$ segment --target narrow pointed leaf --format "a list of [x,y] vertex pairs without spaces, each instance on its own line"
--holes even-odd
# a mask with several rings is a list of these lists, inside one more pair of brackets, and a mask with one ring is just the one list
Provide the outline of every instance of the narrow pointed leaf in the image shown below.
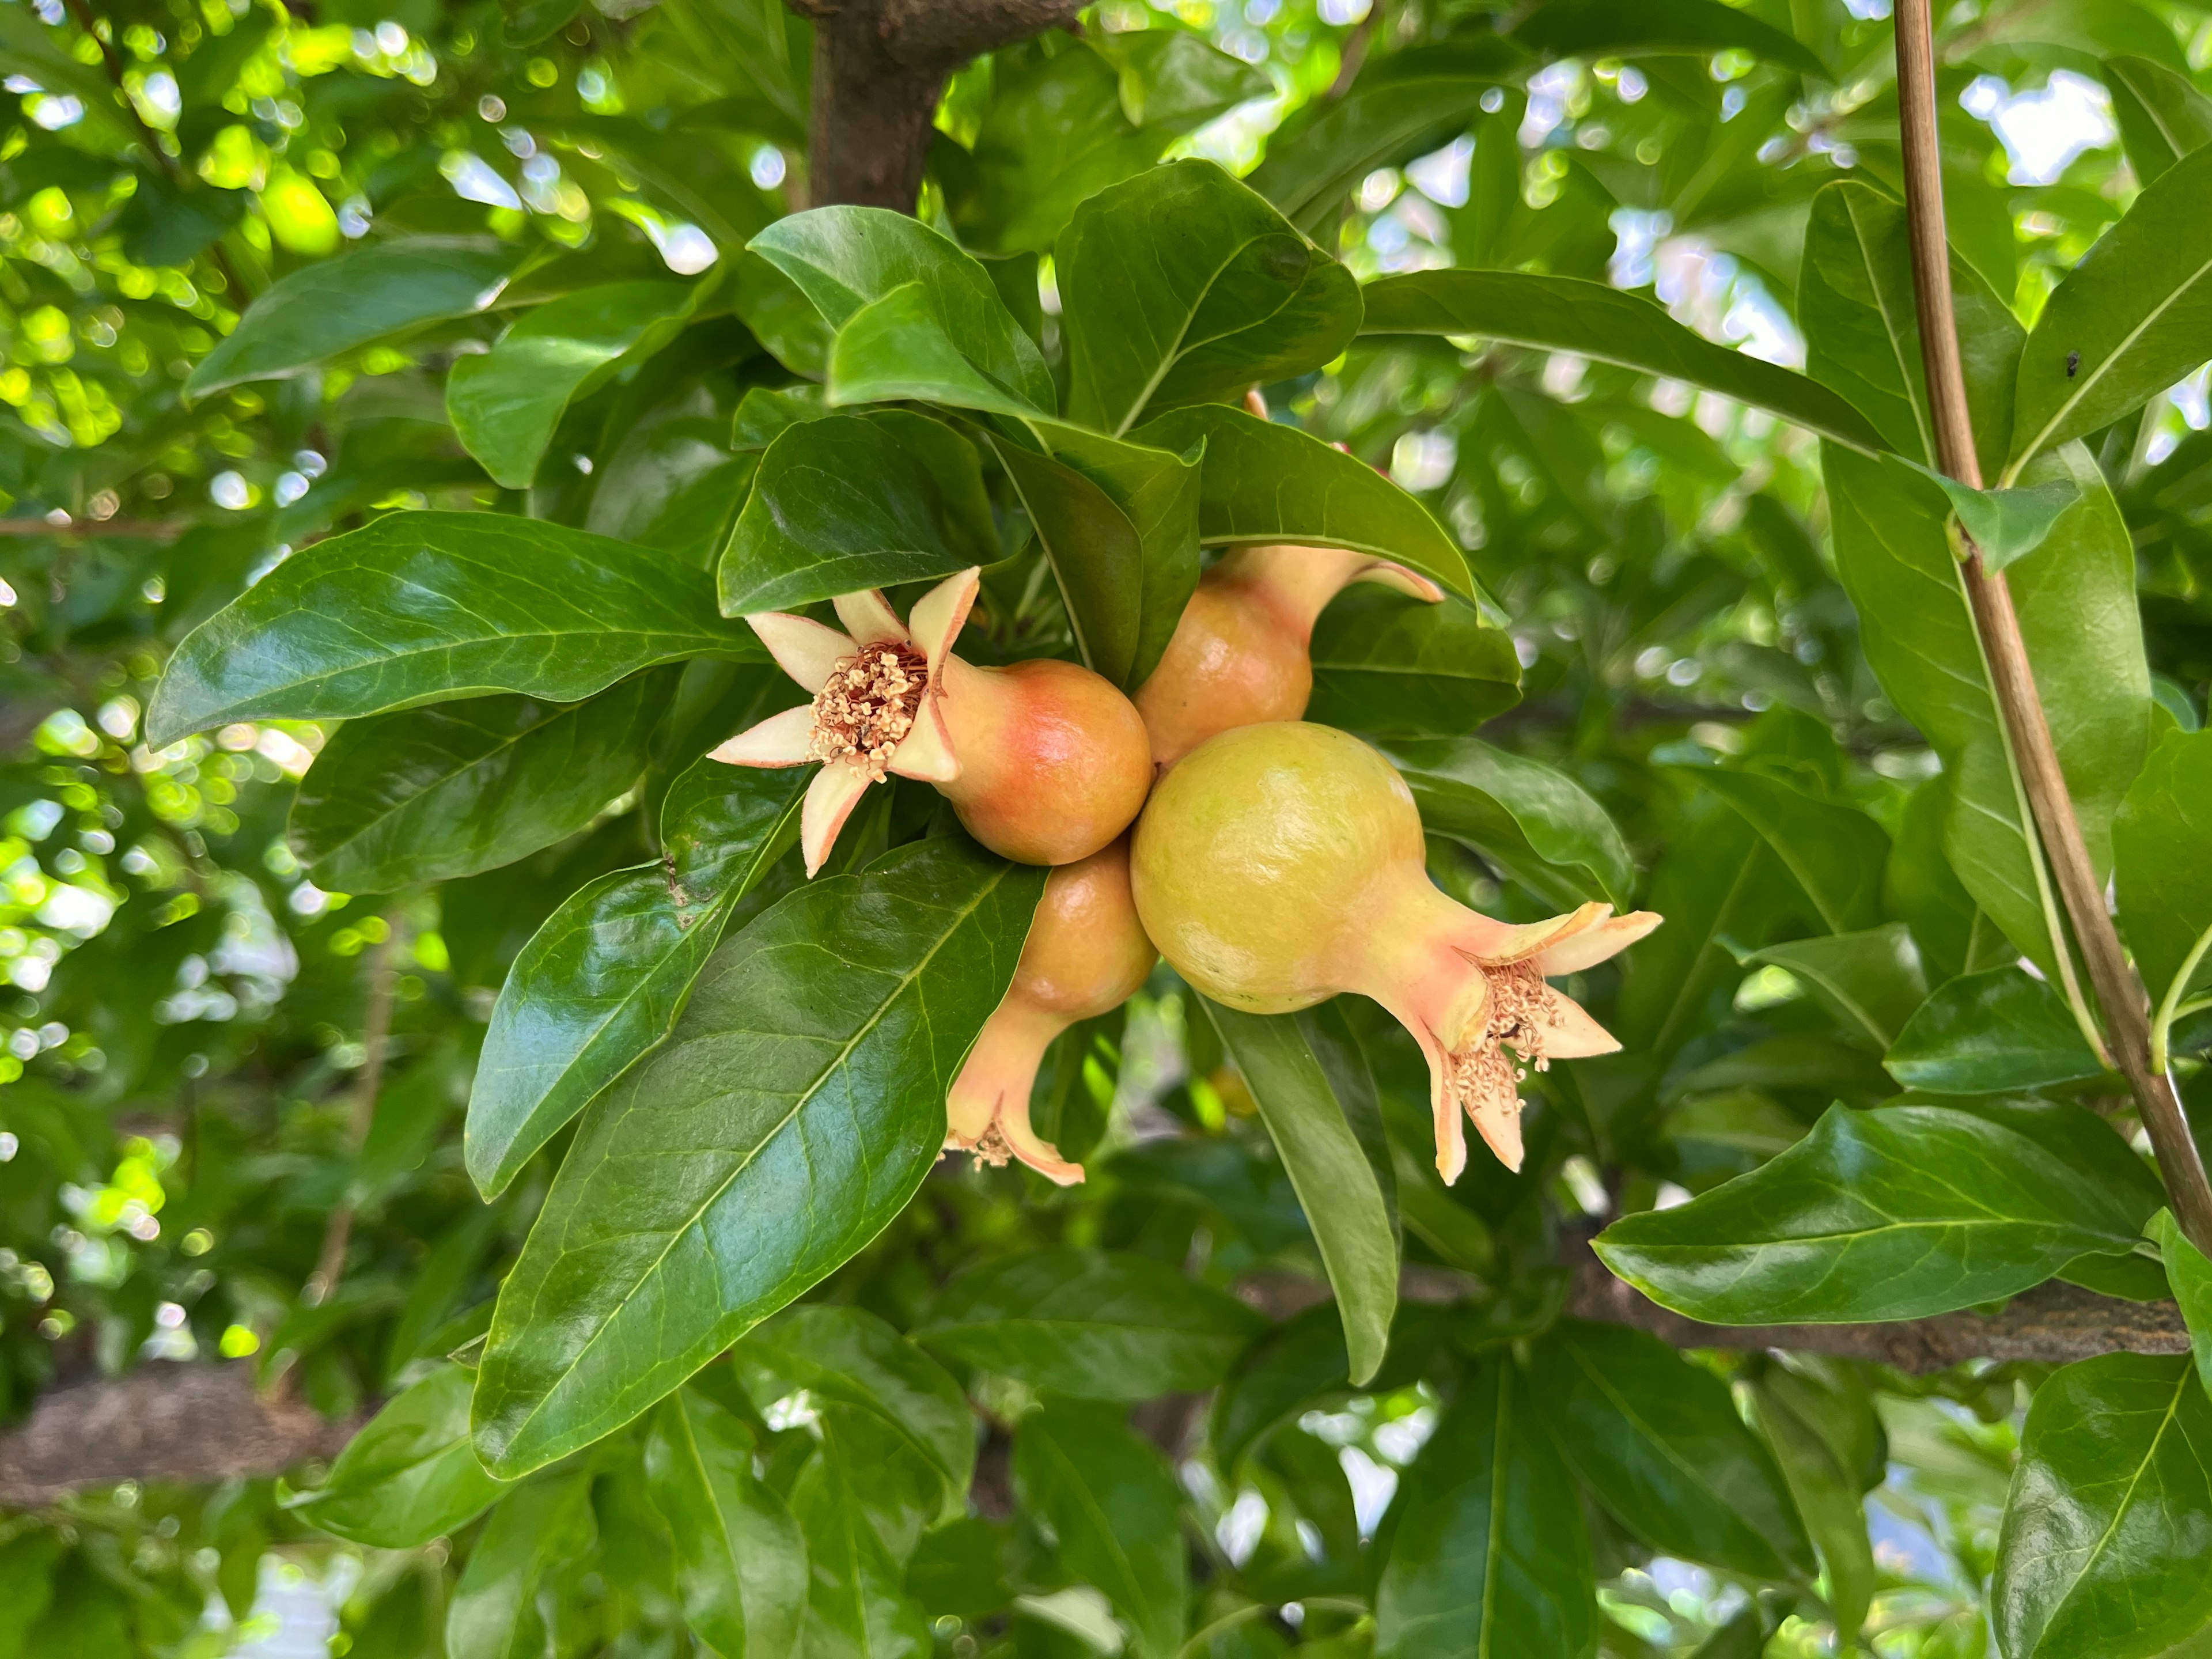
[[380,1548],[416,1548],[457,1530],[499,1498],[507,1486],[480,1465],[469,1439],[469,1404],[473,1376],[455,1365],[440,1368],[394,1398],[349,1442],[322,1484],[288,1505],[309,1522],[349,1541]]
[[1872,927],[1881,920],[1881,884],[1892,847],[1888,835],[1869,815],[1856,806],[1817,799],[1766,773],[1698,767],[1686,773],[1699,787],[1720,796],[1768,842],[1814,905],[1820,920],[1830,931],[1841,933]]
[[2140,181],[2154,182],[2180,159],[2212,141],[2212,100],[2181,72],[2148,58],[2124,54],[2106,60],[2102,76],[2110,91],[2125,152]]
[[1633,863],[1623,834],[1599,802],[1565,774],[1523,757],[1471,738],[1399,739],[1384,744],[1383,751],[1412,788],[1426,829],[1462,840],[1497,859],[1515,878],[1563,908],[1597,898],[1625,908],[1636,880]]
[[1787,942],[1752,953],[1746,960],[1778,965],[1800,978],[1833,1014],[1848,1039],[1880,1053],[1888,1049],[1927,997],[1927,985],[1917,948],[1904,923],[1892,923],[1868,930]]
[[1703,57],[1732,49],[1807,75],[1827,80],[1830,73],[1814,52],[1787,33],[1719,0],[1671,0],[1664,7],[1652,7],[1631,0],[1547,0],[1513,29],[1514,40],[1547,57],[1631,56],[1674,52]]
[[1188,1570],[1178,1520],[1182,1501],[1173,1474],[1154,1446],[1134,1434],[1110,1408],[1061,1403],[1024,1419],[1014,1439],[1013,1478],[1023,1505],[1053,1527],[1060,1563],[1070,1575],[1098,1589],[1136,1631],[1135,1653],[1144,1659],[1175,1659],[1183,1639]]
[[594,1533],[591,1471],[580,1468],[548,1475],[503,1499],[476,1541],[452,1595],[445,1630],[447,1651],[476,1659],[532,1659],[545,1649],[547,1632],[537,1605],[538,1592],[549,1575],[588,1550]]

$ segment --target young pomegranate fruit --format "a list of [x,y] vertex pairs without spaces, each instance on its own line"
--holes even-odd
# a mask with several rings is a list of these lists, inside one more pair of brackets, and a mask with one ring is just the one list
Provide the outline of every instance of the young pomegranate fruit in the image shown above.
[[1322,547],[1268,545],[1242,548],[1226,555],[1203,574],[1157,668],[1134,695],[1159,766],[1170,766],[1215,733],[1243,725],[1297,720],[1304,714],[1314,684],[1309,651],[1316,623],[1328,603],[1352,581],[1376,581],[1433,604],[1443,597],[1437,584],[1402,566],[1365,554]]
[[1142,987],[1158,956],[1139,922],[1131,893],[1129,840],[1125,836],[1085,859],[1055,868],[1048,878],[1009,990],[985,1024],[948,1097],[946,1150],[969,1150],[980,1162],[1002,1166],[1012,1157],[1064,1187],[1084,1180],[1082,1166],[1062,1160],[1054,1146],[1038,1139],[1029,1122],[1029,1105],[1036,1073],[1050,1042],[1077,1021],[1110,1012]]
[[1502,1164],[1517,1170],[1522,1160],[1517,1086],[1526,1066],[1612,1052],[1620,1046],[1585,1011],[1545,982],[1608,958],[1660,924],[1650,912],[1613,918],[1604,903],[1527,926],[1506,925],[1455,903],[1425,875],[1423,828],[1408,788],[1382,756],[1352,736],[1317,724],[1286,722],[1249,726],[1213,737],[1163,776],[1133,837],[1133,891],[1142,925],[1173,967],[1200,993],[1233,1007],[1260,1013],[1291,1012],[1344,991],[1364,994],[1381,1004],[1419,1040],[1430,1066],[1438,1171],[1451,1182],[1465,1166],[1462,1108]]
[[801,845],[809,876],[818,871],[866,787],[892,774],[930,782],[950,800],[965,828],[984,845],[1017,862],[1054,866],[1089,856],[1121,834],[1141,808],[1152,774],[1144,726],[1133,704],[1106,679],[1073,663],[1041,659],[997,669],[971,665],[950,652],[977,595],[979,571],[970,568],[932,588],[902,623],[879,591],[849,593],[832,602],[846,632],[799,616],[768,611],[746,619],[779,664],[814,700],[783,712],[720,744],[712,757],[733,764],[771,768],[823,762],[802,807]]

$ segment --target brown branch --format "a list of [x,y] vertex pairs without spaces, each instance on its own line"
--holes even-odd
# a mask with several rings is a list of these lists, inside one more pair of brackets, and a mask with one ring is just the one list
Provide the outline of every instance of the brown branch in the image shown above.
[[39,1398],[27,1420],[0,1434],[0,1509],[39,1507],[77,1490],[130,1480],[194,1483],[277,1474],[306,1461],[335,1456],[357,1425],[328,1422],[302,1403],[257,1393],[252,1362],[220,1364],[152,1362],[122,1377],[93,1381],[52,1391]]
[[[2212,1186],[2169,1076],[2152,1064],[2147,995],[2122,946],[2087,852],[2034,678],[2008,584],[1969,544],[1962,570],[1970,605],[2030,808],[2105,1021],[2112,1056],[2128,1081],[2157,1158],[2177,1219],[2198,1248],[2212,1251]],[[1978,489],[1982,483],[1954,316],[1935,98],[1930,0],[1898,0],[1895,24],[1901,132],[1916,300],[1930,407],[1936,431],[1939,464],[1952,477]],[[2063,957],[2067,943],[2052,941]]]
[[[384,1068],[398,979],[391,959],[398,933],[396,927],[371,948],[364,1036],[365,1056],[356,1086],[349,1131],[349,1151],[357,1158],[371,1131]],[[337,1203],[328,1218],[316,1267],[302,1292],[302,1300],[313,1306],[328,1299],[342,1274],[357,1207],[351,1190]]]
[[1074,22],[1083,0],[787,0],[793,9],[815,22],[808,198],[814,205],[854,203],[911,212],[915,205],[933,136],[933,114],[949,75],[969,60],[986,52]]

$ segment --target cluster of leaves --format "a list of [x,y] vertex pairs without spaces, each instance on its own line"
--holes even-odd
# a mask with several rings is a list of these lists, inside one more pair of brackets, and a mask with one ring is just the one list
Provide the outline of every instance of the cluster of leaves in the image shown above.
[[[1561,1318],[1566,1243],[1614,1213],[1605,1259],[1663,1303],[1716,1322],[1899,1320],[1990,1303],[2058,1275],[2118,1296],[2202,1295],[2080,1003],[1953,568],[1953,520],[2003,555],[2084,827],[2193,1104],[2207,981],[2206,447],[2164,394],[2203,354],[2212,103],[2197,87],[2205,15],[2181,4],[1965,8],[1941,42],[1955,284],[1988,495],[1931,481],[1883,21],[1840,4],[1394,6],[1350,28],[1291,5],[1171,17],[1127,5],[975,64],[949,89],[921,221],[836,208],[785,217],[804,180],[807,27],[750,0],[331,15],[151,6],[94,30],[10,2],[0,44],[23,112],[0,159],[0,296],[12,311],[0,482],[26,521],[6,560],[12,736],[0,950],[16,991],[0,1098],[0,1371],[16,1411],[45,1383],[155,1358],[238,1356],[332,1415],[388,1401],[324,1480],[83,1496],[0,1522],[0,1653],[222,1650],[210,1597],[246,1617],[270,1548],[325,1574],[352,1654],[663,1652],[1616,1653],[2163,1654],[2206,1625],[2207,1399],[2185,1356],[1906,1376],[1865,1364],[1680,1355],[1648,1335]],[[1574,988],[1626,1047],[1530,1079],[1527,1168],[1435,1180],[1419,1056],[1364,1003],[1266,1021],[1210,1009],[1164,969],[1128,1009],[1060,1040],[1032,1106],[1087,1186],[934,1165],[945,1086],[1010,975],[1041,879],[948,836],[926,789],[883,788],[812,884],[787,855],[800,776],[733,774],[697,757],[791,696],[735,616],[986,564],[978,659],[1067,653],[1133,687],[1162,649],[1209,548],[1254,540],[1371,547],[1455,590],[1441,607],[1358,592],[1322,619],[1311,714],[1382,746],[1416,791],[1443,885],[1516,921],[1592,898],[1660,909],[1668,927]],[[2107,88],[2123,142],[2028,187],[1960,95],[2064,69]],[[1764,317],[1804,339],[1803,374],[1715,342]],[[1269,92],[1285,117],[1254,167],[1244,136]],[[355,1116],[371,1042],[386,1060],[365,1136]],[[337,1211],[352,1231],[335,1288],[318,1276]],[[1445,1299],[1399,1304],[1402,1266]]]

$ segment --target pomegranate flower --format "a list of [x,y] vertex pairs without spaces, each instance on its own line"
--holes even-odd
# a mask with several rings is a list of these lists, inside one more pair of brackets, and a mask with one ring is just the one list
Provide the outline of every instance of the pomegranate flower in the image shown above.
[[820,762],[823,769],[809,787],[802,810],[801,848],[810,878],[820,869],[866,788],[892,774],[942,785],[962,773],[943,712],[944,676],[952,642],[964,624],[976,597],[981,571],[973,568],[945,580],[921,599],[902,623],[879,591],[866,590],[838,597],[832,603],[845,632],[802,617],[780,612],[758,613],[745,619],[777,662],[814,700],[775,714],[713,750],[714,759],[751,767],[786,767]]

